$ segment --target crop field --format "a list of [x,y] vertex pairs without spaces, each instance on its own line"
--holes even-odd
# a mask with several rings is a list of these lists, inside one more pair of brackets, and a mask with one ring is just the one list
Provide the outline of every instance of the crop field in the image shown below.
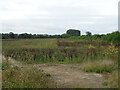
[[[4,41],[4,38],[2,42],[2,46],[3,50],[2,53],[4,57],[9,58],[9,57],[17,61],[27,64],[41,64],[45,63],[60,64],[79,64],[78,68],[79,67],[82,70],[86,72],[106,73],[111,73],[111,77],[110,77],[107,79],[110,81],[106,82],[105,83],[106,85],[110,84],[110,87],[117,87],[117,79],[116,79],[112,76],[112,72],[117,73],[118,61],[118,49],[115,45],[101,41],[92,41],[72,39],[5,39]],[[113,75],[117,75],[118,74],[113,74]],[[110,80],[109,79],[110,78],[112,79]],[[116,77],[118,76],[114,76]],[[115,81],[112,81],[113,80]]]

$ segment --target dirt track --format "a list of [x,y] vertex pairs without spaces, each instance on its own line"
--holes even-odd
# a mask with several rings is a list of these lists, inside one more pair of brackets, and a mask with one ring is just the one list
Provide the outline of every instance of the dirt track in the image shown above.
[[105,80],[102,74],[92,73],[88,73],[76,68],[74,68],[75,64],[39,64],[29,65],[25,65],[21,63],[14,60],[10,60],[11,63],[19,67],[30,67],[28,66],[32,67],[30,66],[35,67],[41,69],[45,72],[51,74],[54,81],[56,82],[57,86],[57,87],[64,88],[104,88],[106,87],[102,84],[104,81]]
[[59,64],[53,65],[55,64],[50,65],[44,64],[38,64],[40,65],[35,65],[38,67],[43,70],[47,73],[49,73],[54,77],[54,81],[57,83],[58,87],[62,87],[77,88],[105,88],[105,86],[103,86],[104,77],[100,74],[94,73],[88,73],[83,71],[76,68],[73,68],[74,64]]

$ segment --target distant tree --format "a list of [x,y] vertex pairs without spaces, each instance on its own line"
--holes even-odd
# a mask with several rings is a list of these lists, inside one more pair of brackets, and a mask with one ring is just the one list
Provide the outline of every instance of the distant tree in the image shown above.
[[93,40],[94,39],[98,39],[101,38],[101,35],[97,34],[96,34],[92,35]]
[[115,32],[110,33],[104,36],[103,39],[108,42],[110,42],[119,46],[120,44],[120,32],[119,31],[115,31]]
[[61,38],[68,38],[72,36],[69,34],[63,34],[62,33]]
[[33,38],[33,35],[32,34],[22,33],[23,34],[19,34],[18,38]]
[[91,36],[93,34],[91,32],[87,31],[86,34],[87,36]]
[[18,39],[18,34],[14,34],[16,39],[17,37]]
[[9,34],[3,34],[2,32],[2,39],[8,39],[9,38]]
[[0,33],[0,39],[2,39],[2,33]]
[[12,32],[9,33],[9,38],[15,38],[15,34]]
[[50,35],[50,38],[61,38],[61,35]]
[[73,29],[69,29],[69,31],[68,29],[66,33],[69,35],[74,36],[80,36],[81,34],[82,33],[78,30]]

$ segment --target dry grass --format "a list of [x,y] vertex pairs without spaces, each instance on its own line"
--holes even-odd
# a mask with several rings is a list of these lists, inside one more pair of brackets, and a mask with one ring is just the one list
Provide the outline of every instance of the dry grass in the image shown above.
[[118,75],[118,71],[116,70],[114,71],[108,75],[106,77],[106,81],[102,84],[109,86],[109,88],[118,88],[118,82],[119,78]]
[[100,65],[98,66],[108,65],[106,66],[113,65],[115,63],[111,60],[100,60],[98,61],[89,61],[82,64],[82,66],[83,68],[88,67],[94,67]]
[[[112,59],[114,57],[116,60],[117,56],[116,58],[117,53],[113,53],[113,51],[116,51],[116,49],[113,45],[112,48],[112,55],[111,52],[110,54],[108,49],[104,49],[103,47],[107,48],[106,47],[106,45],[102,44],[104,42],[100,42],[98,43],[94,41],[95,42],[88,42],[83,40],[83,41],[78,40],[62,39],[18,39],[20,40],[7,41],[3,41],[2,46],[3,44],[3,50],[2,52],[5,57],[10,57],[15,59],[16,60],[22,61],[28,63],[48,63],[46,62],[55,63],[59,63],[59,61],[64,61],[64,63],[74,63],[78,62],[80,63],[84,61],[90,60],[105,59]],[[103,52],[107,52],[107,54],[105,53]],[[109,45],[108,43],[107,45]],[[111,45],[109,46],[111,47]],[[111,48],[109,49],[111,50]]]
[[2,78],[2,88],[44,88],[55,87],[55,84],[52,79],[50,74],[44,73],[43,72],[41,69],[39,69],[31,67],[19,67],[15,65],[14,65],[6,60],[4,58],[3,62],[2,75],[3,73]]
[[117,88],[118,86],[118,71],[116,70],[117,71],[113,71],[111,75],[108,79],[108,86],[109,84],[111,88]]
[[84,63],[82,63],[80,67],[82,67],[80,68],[87,72],[95,72],[99,73],[106,72],[111,72],[114,66],[114,61],[110,60],[100,60],[96,61],[88,61]]

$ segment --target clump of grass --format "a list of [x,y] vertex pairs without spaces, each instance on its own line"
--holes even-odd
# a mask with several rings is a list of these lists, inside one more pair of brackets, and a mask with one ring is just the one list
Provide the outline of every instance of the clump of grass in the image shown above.
[[118,71],[113,71],[112,74],[111,78],[110,76],[108,80],[110,82],[107,84],[110,84],[110,87],[113,88],[118,88],[118,77],[119,79],[118,75]]
[[111,72],[113,67],[110,67],[105,66],[101,67],[95,67],[89,68],[85,68],[84,71],[89,72],[91,72],[101,73],[106,72]]
[[3,81],[2,82],[2,88],[46,88],[51,87],[49,83],[51,83],[51,84],[54,88],[54,83],[52,80],[52,84],[50,79],[51,75],[50,74],[46,74],[42,72],[42,70],[35,68],[30,67],[24,68],[26,67],[21,68],[16,66],[11,67],[9,64],[9,62],[3,61],[4,65],[3,63],[3,67],[5,67],[2,72],[3,75],[2,76]]
[[114,71],[109,75],[106,77],[108,79],[102,84],[105,84],[111,88],[118,88],[119,85],[117,84],[119,84],[118,81],[119,80],[118,77],[119,79],[118,72],[116,69],[115,71]]
[[2,70],[5,70],[9,68],[10,67],[10,63],[6,62],[8,61],[3,61],[2,64]]
[[44,74],[48,77],[50,77],[52,76],[48,73]]
[[111,60],[101,60],[103,61],[99,60],[97,61],[89,61],[82,64],[81,67],[84,71],[89,72],[103,73],[104,72],[112,72],[114,67],[114,62]]
[[7,61],[9,60],[3,59],[2,62],[3,60],[2,65],[2,70],[4,70],[9,69],[11,64]]
[[40,71],[38,72],[37,70],[31,69],[19,68],[16,67],[3,71],[3,84],[2,82],[3,88],[40,88],[47,87],[45,77]]
[[65,62],[60,62],[60,64],[65,64]]

